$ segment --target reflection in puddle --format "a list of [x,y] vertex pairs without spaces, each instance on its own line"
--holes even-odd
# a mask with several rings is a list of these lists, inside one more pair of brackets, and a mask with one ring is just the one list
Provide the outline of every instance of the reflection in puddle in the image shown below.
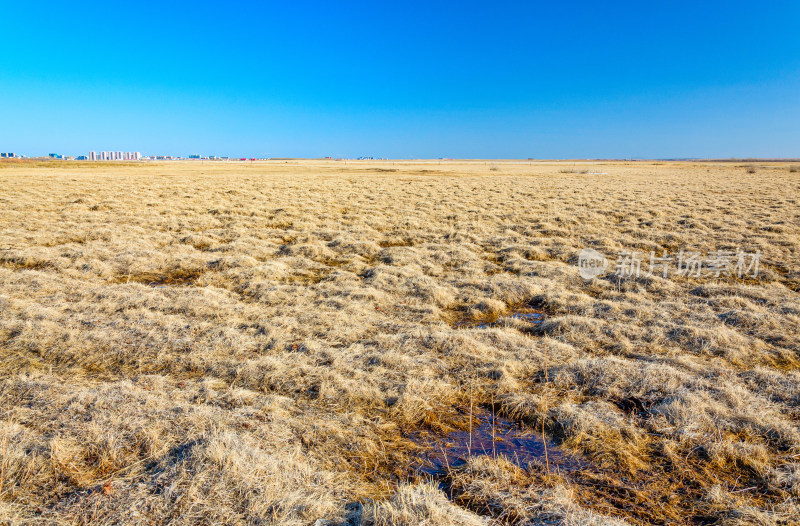
[[516,313],[511,315],[510,318],[515,319],[519,319],[527,322],[533,324],[540,324],[544,319],[544,314],[539,312],[531,312],[527,313]]
[[544,321],[545,315],[543,312],[535,311],[520,311],[507,316],[500,317],[492,321],[478,322],[468,320],[464,320],[454,323],[455,327],[471,327],[483,329],[502,326],[510,320],[518,320],[530,326],[526,329],[531,329],[539,325]]
[[503,456],[515,464],[523,468],[535,465],[548,466],[552,472],[570,472],[588,467],[586,463],[568,454],[551,442],[544,443],[541,435],[532,430],[525,429],[508,420],[494,416],[494,426],[492,414],[483,410],[474,416],[472,433],[468,430],[460,430],[444,435],[419,434],[410,438],[426,450],[421,454],[418,472],[435,477],[445,475],[449,468],[462,466],[470,456]]

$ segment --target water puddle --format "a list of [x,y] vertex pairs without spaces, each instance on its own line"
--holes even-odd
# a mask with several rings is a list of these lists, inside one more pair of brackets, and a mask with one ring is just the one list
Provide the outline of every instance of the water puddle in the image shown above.
[[519,312],[511,315],[510,318],[522,320],[529,323],[534,324],[541,324],[544,320],[544,313],[538,312]]
[[548,467],[551,472],[567,473],[587,468],[587,463],[567,453],[550,441],[544,442],[541,434],[531,429],[524,428],[506,419],[494,416],[485,409],[474,415],[472,433],[468,430],[458,430],[445,435],[419,434],[410,438],[426,450],[420,455],[417,469],[419,473],[435,477],[443,477],[450,468],[457,467],[464,464],[470,456],[503,456],[518,466],[524,468],[536,466]]
[[520,311],[506,316],[502,316],[493,320],[485,321],[464,320],[458,321],[454,324],[455,327],[472,328],[478,328],[483,329],[507,325],[515,324],[515,322],[522,322],[522,330],[531,330],[542,323],[545,318],[545,313],[538,311]]

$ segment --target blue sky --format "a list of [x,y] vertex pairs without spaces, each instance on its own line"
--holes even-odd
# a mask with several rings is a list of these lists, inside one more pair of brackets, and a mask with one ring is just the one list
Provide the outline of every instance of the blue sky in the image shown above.
[[0,150],[33,155],[54,152],[80,155],[91,150],[133,150],[149,154],[259,156],[374,156],[398,158],[541,158],[800,157],[800,2],[471,2],[140,2],[5,2],[0,43]]

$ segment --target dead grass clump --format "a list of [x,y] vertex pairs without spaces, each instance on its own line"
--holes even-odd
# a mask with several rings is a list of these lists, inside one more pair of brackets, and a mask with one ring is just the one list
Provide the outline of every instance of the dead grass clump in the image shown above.
[[800,463],[791,462],[770,469],[769,478],[770,482],[795,497],[800,497]]
[[733,470],[740,472],[749,470],[754,478],[758,479],[764,477],[769,469],[770,463],[770,455],[768,450],[764,445],[741,441],[726,441],[713,443],[707,450],[711,463],[723,470]]
[[587,402],[579,405],[564,403],[552,409],[552,416],[559,434],[563,436],[565,445],[573,449],[584,452],[592,461],[602,466],[613,466],[632,474],[647,469],[650,464],[649,459],[650,437],[640,429],[628,422],[622,412],[613,404],[602,402]]
[[415,242],[411,239],[395,238],[390,238],[381,241],[378,243],[381,248],[402,247],[407,247],[414,246]]
[[400,424],[412,429],[421,426],[428,428],[447,430],[451,429],[446,422],[447,412],[444,408],[453,406],[457,399],[457,394],[451,384],[442,381],[436,382],[432,380],[416,380],[412,379],[405,386],[397,401],[393,404],[391,410],[394,417]]
[[576,501],[576,496],[568,481],[558,475],[544,475],[522,470],[504,458],[472,457],[465,465],[450,472],[450,482],[455,501],[470,509],[476,510],[482,515],[490,517],[499,524],[555,524],[567,526],[590,525],[624,526],[626,521],[600,514],[586,508]]
[[480,526],[485,524],[482,518],[468,511],[462,509],[448,501],[444,493],[432,483],[402,486],[390,500],[367,505],[363,512],[362,518],[364,526],[414,526],[423,524],[433,526]]
[[15,270],[45,270],[52,267],[54,265],[49,261],[43,260],[35,257],[25,256],[3,255],[5,256],[0,256],[0,265]]
[[207,251],[213,247],[216,240],[213,236],[202,233],[195,233],[185,237],[180,240],[183,243],[192,246],[196,250],[201,251]]
[[[49,445],[49,455],[55,471],[68,478],[70,483],[81,488],[90,487],[98,481],[126,466],[134,456],[127,456],[123,447],[116,443],[114,437],[101,435],[90,438],[88,442],[80,443],[70,438],[54,438]],[[94,429],[93,434],[98,432]]]
[[555,338],[582,349],[597,349],[602,346],[610,346],[614,340],[609,337],[607,325],[601,320],[580,316],[556,316],[545,319],[543,323],[533,328],[535,334],[544,335]]

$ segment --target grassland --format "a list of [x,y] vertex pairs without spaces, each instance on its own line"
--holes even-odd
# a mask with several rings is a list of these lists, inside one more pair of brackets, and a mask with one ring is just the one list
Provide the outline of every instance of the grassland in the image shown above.
[[[0,180],[0,522],[15,524],[426,524],[798,524],[800,505],[800,177],[785,164],[725,163],[293,162],[269,163],[1,163]],[[518,466],[513,459],[477,454],[432,480],[417,468],[428,444],[470,426],[479,410],[543,434],[555,448],[580,460],[581,468],[562,473],[543,463]],[[577,276],[577,253],[588,246],[613,258],[619,251],[760,250],[762,267],[757,278],[605,277],[587,281]],[[544,314],[544,322],[531,328],[508,315],[527,308]]]

